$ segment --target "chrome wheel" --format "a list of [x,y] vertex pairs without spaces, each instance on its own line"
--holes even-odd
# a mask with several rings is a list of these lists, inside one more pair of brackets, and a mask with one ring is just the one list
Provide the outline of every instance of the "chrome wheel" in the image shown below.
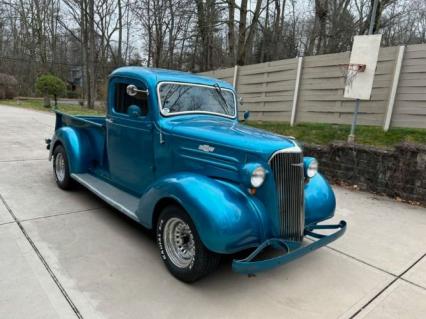
[[65,162],[63,154],[60,152],[56,154],[55,161],[55,173],[57,178],[61,183],[65,178],[66,171],[65,168]]
[[194,261],[195,255],[195,248],[194,237],[192,232],[190,226],[181,219],[176,217],[168,219],[164,227],[163,237],[164,247],[166,251],[167,255],[172,263],[177,267],[182,268],[186,268],[192,265]]

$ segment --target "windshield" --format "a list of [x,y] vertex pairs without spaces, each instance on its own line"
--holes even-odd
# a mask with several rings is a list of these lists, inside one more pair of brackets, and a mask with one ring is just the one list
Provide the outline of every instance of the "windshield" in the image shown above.
[[232,90],[221,88],[218,86],[209,86],[180,83],[170,83],[166,82],[159,84],[159,94],[161,102],[161,111],[163,115],[169,115],[183,113],[212,113],[232,117],[236,116],[235,99]]

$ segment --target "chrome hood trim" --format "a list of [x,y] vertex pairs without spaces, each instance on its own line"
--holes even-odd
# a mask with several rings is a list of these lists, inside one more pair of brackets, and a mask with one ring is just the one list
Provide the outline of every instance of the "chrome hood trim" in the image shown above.
[[275,155],[282,153],[302,153],[302,150],[298,144],[294,141],[293,141],[295,145],[293,147],[289,147],[284,149],[281,149],[273,153],[269,159],[268,161],[269,165],[272,159],[273,159]]

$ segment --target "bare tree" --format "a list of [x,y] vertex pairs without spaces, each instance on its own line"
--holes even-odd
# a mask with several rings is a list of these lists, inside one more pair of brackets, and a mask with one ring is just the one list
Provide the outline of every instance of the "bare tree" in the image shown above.
[[[305,55],[311,55],[345,51],[350,49],[354,35],[367,33],[373,0],[314,0],[308,1],[284,0],[97,0],[0,0],[0,72],[14,75],[17,79],[19,94],[35,95],[34,84],[36,77],[44,73],[53,73],[67,82],[77,95],[81,93],[89,107],[94,107],[95,99],[104,97],[103,88],[108,74],[116,67],[126,64],[173,68],[198,72],[218,68],[294,57],[303,51]],[[426,4],[424,0],[380,0],[374,22],[374,30],[383,34],[383,45],[392,45],[426,42]]]
[[248,10],[247,8],[248,0],[242,0],[240,7],[240,19],[239,26],[238,43],[237,64],[242,65],[246,64],[247,55],[248,51],[252,46],[253,38],[255,34],[261,11],[262,5],[262,0],[257,0],[255,8],[252,19],[251,18],[251,23],[247,27],[247,16]]

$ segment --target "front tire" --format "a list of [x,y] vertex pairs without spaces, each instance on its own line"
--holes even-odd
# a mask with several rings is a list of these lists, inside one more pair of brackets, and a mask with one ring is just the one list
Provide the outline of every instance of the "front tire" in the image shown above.
[[53,170],[55,178],[57,184],[61,189],[68,190],[74,186],[74,182],[70,176],[68,159],[64,148],[61,144],[55,147],[53,154]]
[[207,275],[217,268],[220,260],[220,255],[209,251],[202,243],[191,219],[183,209],[177,206],[167,206],[161,213],[157,223],[156,236],[161,256],[166,266],[173,276],[182,281],[188,283],[193,282]]

